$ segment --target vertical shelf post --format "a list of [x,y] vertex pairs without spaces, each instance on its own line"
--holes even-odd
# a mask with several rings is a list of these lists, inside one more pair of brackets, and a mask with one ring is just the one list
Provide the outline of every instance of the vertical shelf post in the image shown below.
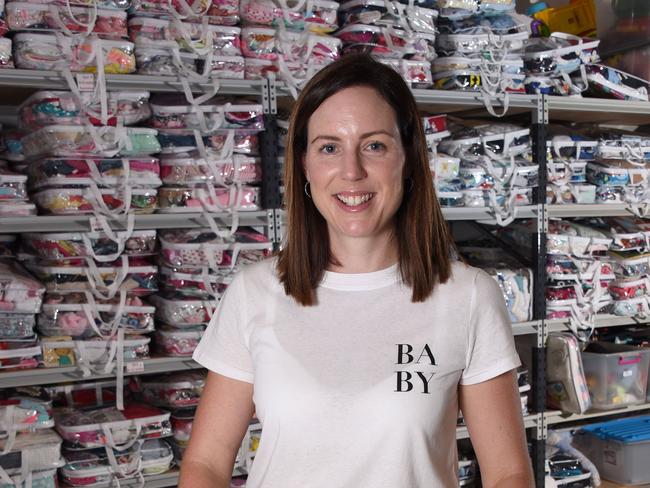
[[280,168],[277,149],[278,137],[276,93],[275,84],[273,80],[267,80],[267,84],[262,87],[262,100],[264,111],[265,130],[260,135],[260,149],[262,168],[261,206],[267,210],[268,228],[268,236],[276,248],[279,244],[281,239],[279,231],[279,214],[278,210],[281,206],[280,179]]
[[546,284],[546,234],[548,230],[548,218],[546,212],[547,159],[546,132],[548,121],[548,102],[545,96],[539,94],[537,106],[533,112],[533,118],[531,126],[531,136],[533,157],[539,168],[538,187],[535,197],[535,201],[537,208],[537,228],[532,238],[533,260],[534,264],[533,303],[534,317],[539,323],[537,330],[536,343],[532,351],[532,408],[537,417],[537,428],[535,432],[535,437],[532,441],[532,459],[536,486],[540,487],[544,486],[545,470],[545,456],[547,431],[544,421],[544,415],[546,395],[546,351],[545,347],[546,331],[545,321],[546,313],[545,288]]

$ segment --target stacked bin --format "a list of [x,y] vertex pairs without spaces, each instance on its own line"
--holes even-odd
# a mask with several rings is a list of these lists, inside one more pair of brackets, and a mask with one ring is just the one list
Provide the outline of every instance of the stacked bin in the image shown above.
[[[160,184],[158,159],[149,156],[160,151],[155,130],[130,126],[149,117],[148,92],[108,92],[106,108],[84,92],[37,92],[19,107],[19,125],[27,134],[22,140],[32,198],[41,214],[90,216],[92,232],[24,234],[21,240],[28,269],[44,284],[47,292],[37,323],[43,350],[42,365],[49,367],[77,365],[85,374],[116,372],[122,382],[123,362],[148,357],[150,338],[138,335],[153,331],[154,309],[141,298],[157,290],[157,268],[151,257],[156,251],[156,231],[134,231],[134,215],[156,211],[157,205],[157,188]],[[110,219],[124,218],[126,230],[117,232],[111,228]]]
[[[255,250],[266,250],[270,245],[264,235],[251,229],[238,229],[238,215],[243,212],[260,210],[259,196],[261,177],[258,136],[264,127],[262,106],[246,100],[215,97],[199,105],[189,104],[182,96],[160,95],[153,98],[150,124],[160,131],[159,138],[162,146],[161,173],[164,185],[159,192],[160,213],[200,213],[210,226],[202,229],[163,231],[159,237],[162,246],[160,262],[162,292],[151,299],[156,308],[159,326],[155,336],[159,353],[168,356],[190,356],[198,343],[237,264],[247,258],[247,248],[252,242]],[[215,220],[214,214],[229,214],[232,221],[228,229]]]
[[13,60],[12,43],[11,39],[4,37],[8,30],[5,18],[5,0],[0,0],[0,68],[14,68]]
[[646,165],[650,159],[650,138],[628,132],[608,130],[595,134],[598,141],[595,161],[589,163],[587,167],[588,182],[596,186],[595,202],[604,204],[613,203],[626,203],[637,215],[646,216],[649,210],[648,201],[650,194],[650,171]]
[[132,17],[129,21],[129,36],[136,46],[138,73],[153,75],[181,75],[191,81],[201,81],[206,82],[210,79],[244,79],[244,61],[241,55],[238,0],[182,3],[172,3],[165,1],[147,0],[135,4],[131,10]]
[[341,29],[335,34],[343,42],[343,53],[369,52],[384,63],[396,69],[413,88],[428,88],[432,87],[431,62],[435,59],[436,25],[438,11],[433,8],[435,2],[417,3],[399,2],[387,3],[380,0],[351,0],[341,4],[340,11],[340,21]]
[[441,141],[438,146],[441,153],[460,159],[458,168],[452,167],[447,173],[447,179],[438,181],[438,196],[443,206],[492,207],[498,222],[502,225],[506,225],[513,220],[516,206],[533,204],[533,190],[538,184],[538,164],[533,164],[529,129],[509,124],[487,124],[464,121],[451,127],[452,137]]
[[250,80],[263,79],[272,75],[285,82],[294,96],[316,72],[339,57],[341,43],[339,39],[328,35],[337,29],[337,13],[339,5],[336,1],[324,0],[286,2],[278,0],[241,0],[241,16],[243,25],[241,35],[241,44],[246,66],[245,77]]
[[[519,16],[514,13],[514,2],[480,2],[475,0],[458,2],[444,0],[438,3],[440,10],[440,17],[438,22],[439,34],[436,46],[440,57],[433,62],[433,71],[434,87],[440,89],[465,90],[478,91],[487,96],[492,96],[510,92],[520,93],[525,91],[524,84],[525,75],[522,54],[525,43],[529,36],[530,19],[524,16]],[[494,114],[491,104],[486,102],[487,108]],[[506,101],[503,112],[508,110]]]
[[547,193],[546,200],[548,204],[594,204],[596,199],[596,187],[587,182],[587,166],[595,159],[598,142],[593,139],[562,128],[552,135],[547,142]]
[[[17,69],[57,70],[65,73],[76,72],[96,72],[100,79],[104,73],[126,74],[135,72],[135,64],[134,45],[127,40],[127,16],[124,3],[112,0],[101,0],[96,9],[80,2],[71,7],[64,1],[56,1],[51,4],[9,1],[6,5],[6,23],[11,32],[15,32],[13,39],[14,59]],[[69,82],[72,90],[73,80],[69,76]]]

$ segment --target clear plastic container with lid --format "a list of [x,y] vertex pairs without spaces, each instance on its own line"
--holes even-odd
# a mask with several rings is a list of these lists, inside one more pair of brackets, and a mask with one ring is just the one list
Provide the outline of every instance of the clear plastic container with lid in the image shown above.
[[593,408],[600,410],[609,410],[645,402],[648,378],[648,368],[650,361],[650,350],[625,345],[602,342],[592,342],[582,354],[583,365],[592,403]]

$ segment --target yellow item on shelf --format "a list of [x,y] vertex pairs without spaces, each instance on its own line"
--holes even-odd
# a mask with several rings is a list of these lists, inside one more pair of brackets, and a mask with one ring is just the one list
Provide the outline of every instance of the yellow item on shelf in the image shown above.
[[552,32],[563,32],[585,37],[596,37],[596,12],[593,0],[571,0],[570,5],[555,8],[549,7],[534,14],[533,17],[545,23]]

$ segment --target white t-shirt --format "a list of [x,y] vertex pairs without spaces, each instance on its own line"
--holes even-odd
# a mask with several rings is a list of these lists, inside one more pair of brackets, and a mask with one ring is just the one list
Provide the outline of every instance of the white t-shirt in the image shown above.
[[446,284],[437,286],[432,296],[423,303],[411,303],[411,289],[402,284],[397,265],[373,273],[347,274],[327,272],[317,292],[318,306],[303,307],[286,295],[275,273],[275,259],[250,265],[234,278],[193,357],[209,370],[237,380],[254,383],[255,410],[263,426],[261,439],[247,484],[249,488],[394,488],[398,487],[423,488],[458,486],[457,471],[456,426],[458,410],[457,385],[474,384],[490,379],[519,366],[509,318],[499,286],[487,273],[460,263],[453,264],[453,277]]

